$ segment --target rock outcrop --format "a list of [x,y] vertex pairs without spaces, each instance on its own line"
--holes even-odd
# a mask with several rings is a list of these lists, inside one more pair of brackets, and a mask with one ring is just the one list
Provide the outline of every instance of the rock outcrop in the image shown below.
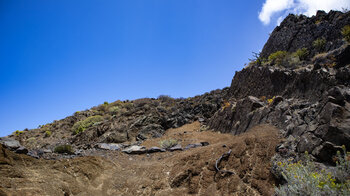
[[[327,40],[326,48],[327,52],[308,59],[293,67],[273,64],[261,65],[254,64],[235,74],[228,93],[229,97],[227,102],[208,122],[209,128],[226,133],[239,134],[246,132],[249,128],[262,123],[272,124],[280,128],[285,137],[291,136],[296,139],[294,152],[301,153],[307,151],[320,161],[334,164],[332,158],[339,149],[341,145],[345,145],[350,150],[350,74],[350,45],[343,40],[339,29],[350,23],[350,12],[344,13],[331,11],[328,15],[319,11],[317,16],[310,18],[299,16],[290,15],[274,30],[261,55],[267,57],[270,53],[280,50],[292,52],[299,48],[312,45],[313,41],[319,37],[323,37]],[[317,52],[311,49],[311,54]]]
[[316,15],[309,18],[303,15],[297,15],[291,14],[287,16],[279,26],[274,29],[270,36],[261,53],[261,56],[266,58],[272,53],[279,51],[295,52],[297,50],[304,47],[309,49],[311,57],[317,53],[318,51],[312,46],[314,41],[319,38],[321,39],[325,39],[326,43],[323,50],[326,51],[334,50],[344,44],[344,41],[342,40],[341,29],[346,25],[350,24],[350,12],[344,13],[337,11],[331,11],[327,14],[326,12],[322,11],[318,11]]

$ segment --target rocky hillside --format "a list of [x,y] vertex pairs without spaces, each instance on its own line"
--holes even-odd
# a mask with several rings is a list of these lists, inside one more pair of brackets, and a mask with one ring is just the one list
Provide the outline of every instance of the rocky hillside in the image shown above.
[[[126,195],[177,195],[181,193],[204,195],[232,194],[241,195],[271,195],[273,191],[273,184],[283,184],[287,181],[278,168],[283,162],[296,163],[305,159],[304,153],[308,151],[311,160],[317,162],[318,167],[328,171],[334,170],[337,153],[345,147],[350,150],[350,12],[345,13],[334,11],[327,13],[320,11],[313,17],[290,15],[273,31],[262,51],[247,67],[235,74],[230,87],[189,98],[174,99],[168,96],[105,103],[87,110],[75,112],[72,116],[39,127],[31,130],[17,131],[8,137],[0,138],[0,154],[1,181],[7,184],[0,184],[0,194],[29,190],[27,181],[44,182],[42,167],[50,167],[49,177],[58,175],[57,187],[48,186],[44,191],[29,189],[35,194],[44,195],[51,194],[53,190],[66,195],[86,195],[87,192],[105,195],[121,194]],[[346,166],[349,172],[343,172],[344,179],[349,179],[350,167]],[[85,162],[86,156],[93,156],[94,160]],[[66,183],[64,179],[76,185],[76,188]],[[23,164],[30,166],[22,170]],[[88,173],[94,167],[96,171]],[[343,181],[337,178],[337,184]],[[72,159],[74,166],[68,161]],[[39,178],[31,177],[35,174]]]
[[207,121],[221,106],[228,90],[228,88],[221,90],[216,90],[203,95],[185,99],[175,99],[168,96],[161,96],[157,99],[151,98],[147,98],[130,101],[116,101],[112,103],[105,103],[87,110],[75,112],[73,116],[41,126],[37,129],[15,132],[10,137],[19,141],[30,150],[40,149],[49,149],[53,150],[57,145],[68,144],[73,145],[75,149],[82,148],[86,149],[93,147],[98,143],[110,143],[139,142],[152,137],[156,138],[162,136],[167,129],[179,127],[183,125],[197,120],[201,122]]

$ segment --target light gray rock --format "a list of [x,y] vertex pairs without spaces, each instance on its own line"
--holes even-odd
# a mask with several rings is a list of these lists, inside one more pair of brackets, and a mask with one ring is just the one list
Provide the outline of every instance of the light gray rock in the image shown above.
[[147,153],[147,149],[143,146],[140,146],[135,145],[131,146],[121,151],[128,154],[143,154]]
[[106,150],[121,150],[123,147],[124,146],[120,144],[110,143],[98,143],[97,145],[97,149],[98,148]]

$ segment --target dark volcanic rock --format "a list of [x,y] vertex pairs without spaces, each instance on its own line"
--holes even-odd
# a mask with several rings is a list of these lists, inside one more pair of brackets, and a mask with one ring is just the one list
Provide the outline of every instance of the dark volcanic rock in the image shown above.
[[26,154],[28,153],[28,149],[27,149],[19,143],[20,142],[16,140],[11,138],[6,137],[2,137],[1,139],[0,137],[0,144],[1,144],[7,148],[17,153],[22,154]]
[[165,152],[166,150],[162,148],[156,147],[152,147],[148,149],[147,148],[147,153],[152,153],[161,152]]
[[306,47],[311,51],[310,55],[313,56],[317,51],[312,46],[313,41],[319,38],[322,38],[326,40],[326,44],[323,51],[328,51],[333,50],[340,47],[344,42],[342,39],[341,30],[344,26],[350,24],[350,12],[344,13],[337,11],[330,11],[327,15],[324,11],[319,11],[316,16],[309,18],[303,15],[295,15],[291,14],[285,18],[283,22],[277,27],[274,30],[271,34],[261,53],[261,56],[266,58],[272,53],[278,51],[283,51],[294,52],[300,48]]
[[246,131],[251,127],[263,123],[273,124],[283,130],[283,134],[286,136],[292,135],[298,139],[296,151],[301,153],[307,151],[321,161],[325,161],[332,162],[331,157],[335,155],[337,146],[345,145],[347,149],[350,149],[350,108],[349,95],[350,89],[348,86],[340,85],[334,87],[323,93],[319,100],[313,103],[308,100],[292,98],[290,99],[277,98],[279,99],[254,110],[252,106],[252,102],[246,100],[255,100],[257,99],[245,98],[231,103],[232,107],[228,107],[220,110],[209,120],[209,125],[212,129],[227,133],[239,134]]
[[[229,94],[236,98],[243,98],[249,96],[262,97],[260,96],[271,97],[281,95],[284,97],[304,98],[316,100],[321,96],[323,92],[336,85],[341,83],[332,72],[325,69],[313,70],[308,69],[294,70],[282,69],[270,67],[250,67],[236,73],[232,81]],[[344,68],[348,71],[349,68]]]
[[182,151],[183,149],[180,144],[177,144],[177,145],[170,148],[168,150],[172,152],[173,151]]

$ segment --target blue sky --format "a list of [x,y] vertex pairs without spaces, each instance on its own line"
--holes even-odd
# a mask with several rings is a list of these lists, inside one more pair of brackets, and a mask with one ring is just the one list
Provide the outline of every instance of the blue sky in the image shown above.
[[264,24],[259,20],[258,16],[264,2],[255,0],[240,1],[224,0],[112,0],[97,1],[87,0],[62,0],[58,1],[48,0],[0,1],[0,108],[0,136],[7,135],[18,129],[32,128],[72,115],[75,111],[84,110],[107,101],[153,97],[164,94],[174,97],[186,97],[198,95],[212,90],[229,86],[235,72],[242,69],[254,52],[261,50],[275,24]]

